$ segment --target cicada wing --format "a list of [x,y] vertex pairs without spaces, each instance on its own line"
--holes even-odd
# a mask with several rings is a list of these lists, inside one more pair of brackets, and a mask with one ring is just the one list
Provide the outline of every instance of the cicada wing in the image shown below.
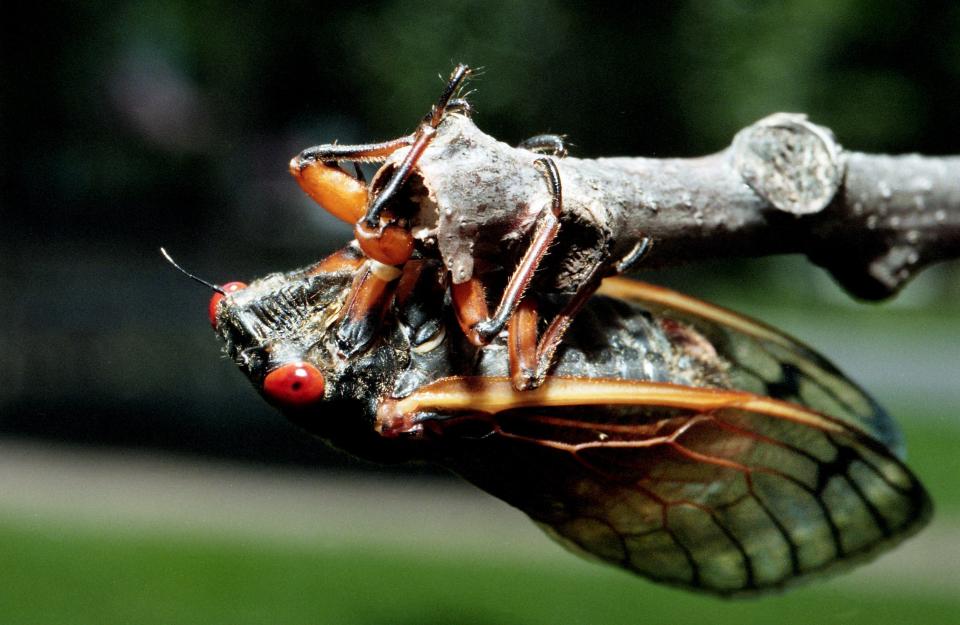
[[[793,405],[743,393],[728,394],[704,388],[673,388],[680,399],[654,404],[668,385],[632,381],[604,380],[613,392],[634,390],[638,399],[636,405],[534,406],[430,422],[431,431],[443,438],[447,464],[473,482],[519,508],[564,545],[660,582],[726,595],[770,590],[851,564],[899,542],[921,526],[930,513],[930,501],[918,480],[884,445],[850,425]],[[594,392],[597,380],[585,380],[584,393]],[[553,391],[548,377],[544,398]]]
[[667,319],[688,325],[705,338],[721,359],[730,365],[727,371],[732,388],[797,403],[846,422],[874,437],[901,458],[905,456],[902,436],[896,423],[869,395],[821,355],[794,338],[768,325],[732,311],[662,287],[624,278],[612,278],[604,281],[599,293],[637,304],[653,313],[662,325]]

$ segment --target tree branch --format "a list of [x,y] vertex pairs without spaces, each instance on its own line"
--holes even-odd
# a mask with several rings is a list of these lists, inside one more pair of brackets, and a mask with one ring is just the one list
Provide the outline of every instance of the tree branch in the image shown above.
[[[558,160],[567,222],[595,223],[618,241],[612,254],[624,254],[639,236],[652,236],[654,244],[643,265],[660,266],[719,257],[739,257],[800,252],[828,270],[852,295],[873,300],[891,296],[926,265],[960,256],[960,157],[889,156],[843,151],[829,130],[811,123],[802,115],[774,114],[740,131],[729,148],[710,156],[685,159],[620,158]],[[545,183],[531,162],[541,156],[497,141],[481,132],[468,118],[454,114],[442,123],[435,139],[418,164],[418,184],[410,197],[422,209],[414,225],[437,235],[441,253],[457,282],[470,277],[476,258],[501,256],[504,242],[530,228],[539,210],[549,199]],[[402,159],[405,150],[400,150],[391,161]]]

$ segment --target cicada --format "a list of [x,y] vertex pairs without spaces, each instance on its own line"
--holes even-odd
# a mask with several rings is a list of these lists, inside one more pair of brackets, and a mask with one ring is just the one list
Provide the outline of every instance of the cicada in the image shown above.
[[[663,288],[620,278],[609,279],[583,307],[558,346],[553,369],[538,388],[519,392],[510,381],[510,355],[534,338],[523,332],[504,332],[479,346],[458,331],[444,266],[434,259],[412,260],[378,320],[379,331],[365,350],[343,354],[336,331],[353,300],[365,256],[353,245],[310,268],[268,276],[214,295],[212,321],[228,353],[264,397],[305,430],[355,455],[380,462],[429,461],[444,466],[519,509],[564,546],[658,582],[721,595],[767,592],[868,559],[918,530],[932,513],[924,488],[903,461],[903,444],[895,422],[865,392],[817,353],[779,331],[735,313]],[[537,304],[548,311],[565,305],[546,296]],[[516,315],[533,314],[521,302]]]

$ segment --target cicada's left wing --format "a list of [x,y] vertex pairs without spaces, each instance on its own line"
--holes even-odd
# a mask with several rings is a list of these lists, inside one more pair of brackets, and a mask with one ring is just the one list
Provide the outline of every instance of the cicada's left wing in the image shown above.
[[721,594],[765,591],[854,562],[891,546],[920,527],[931,511],[928,497],[917,479],[882,443],[842,420],[827,417],[795,404],[743,392],[611,379],[551,377],[537,390],[516,392],[506,377],[457,377],[439,380],[402,399],[383,402],[379,416],[381,429],[389,433],[422,427],[426,435],[436,437],[438,458],[473,482],[524,511],[555,538],[567,546],[660,582]]

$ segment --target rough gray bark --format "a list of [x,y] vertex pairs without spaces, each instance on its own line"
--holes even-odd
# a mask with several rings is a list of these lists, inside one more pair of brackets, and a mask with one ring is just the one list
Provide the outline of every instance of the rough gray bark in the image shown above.
[[[564,198],[560,247],[567,258],[558,270],[572,282],[598,254],[606,254],[612,263],[627,254],[641,236],[652,237],[654,244],[643,266],[659,266],[719,257],[739,257],[801,252],[829,271],[853,295],[874,300],[892,295],[926,265],[960,255],[960,157],[941,157],[873,155],[842,150],[830,131],[807,121],[802,115],[780,114],[765,118],[739,132],[729,148],[706,157],[667,159],[638,158],[558,159]],[[436,137],[419,162],[409,198],[421,208],[413,229],[422,240],[435,240],[456,283],[470,278],[476,263],[495,264],[528,239],[540,210],[550,202],[546,183],[532,162],[543,156],[507,145],[484,134],[466,117],[451,114],[440,127]],[[399,150],[390,161],[401,159],[406,150]]]

